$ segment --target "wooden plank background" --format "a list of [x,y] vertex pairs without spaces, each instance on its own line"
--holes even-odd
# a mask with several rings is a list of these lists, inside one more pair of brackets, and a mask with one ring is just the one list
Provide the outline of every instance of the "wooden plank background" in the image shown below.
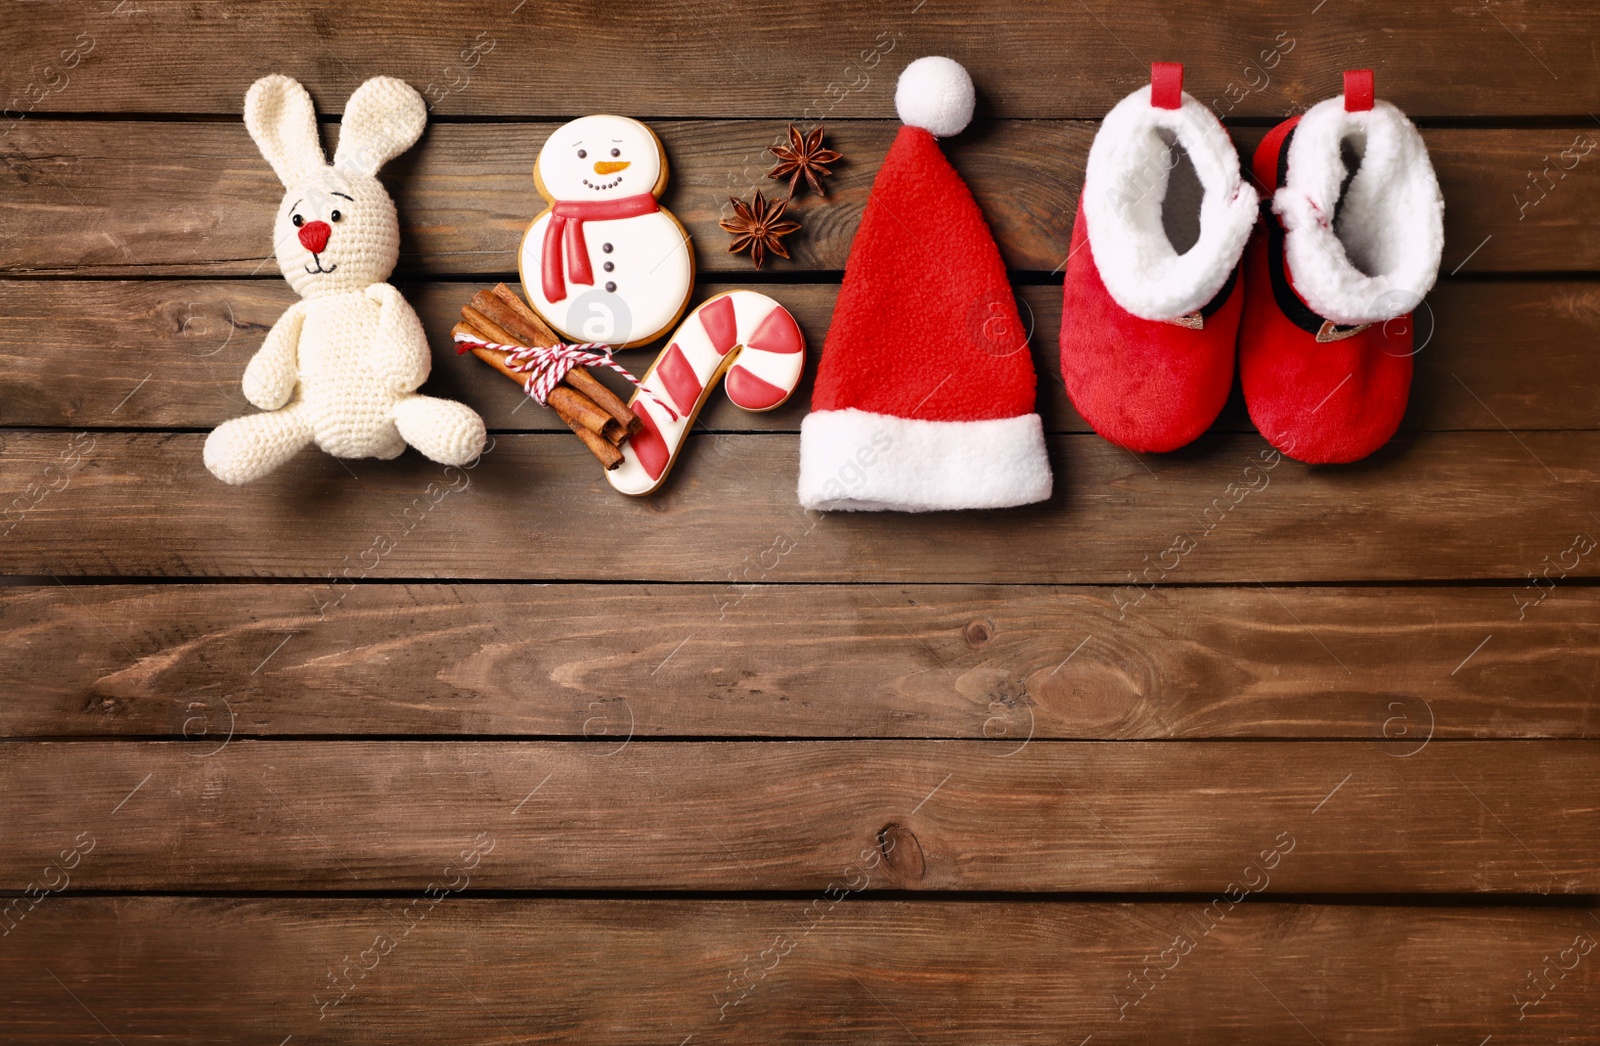
[[[45,1043],[1067,1043],[1600,1043],[1600,803],[1600,558],[1600,152],[1564,170],[1555,158],[1600,137],[1600,8],[1542,0],[1450,4],[903,0],[879,5],[401,1],[381,5],[99,0],[6,7],[0,134],[0,1039]],[[1028,322],[1057,487],[1050,503],[1006,513],[871,517],[801,512],[794,491],[798,431],[811,387],[771,415],[746,415],[715,396],[670,483],[650,500],[620,499],[560,424],[448,342],[451,317],[473,290],[514,276],[516,243],[539,204],[528,175],[539,144],[565,118],[609,110],[651,119],[673,163],[666,202],[695,238],[701,295],[758,286],[790,306],[818,351],[855,229],[893,130],[893,81],[908,58],[956,56],[979,85],[978,119],[946,148],[986,208]],[[1374,66],[1380,91],[1421,125],[1447,199],[1444,272],[1418,322],[1417,379],[1395,443],[1351,468],[1309,468],[1271,454],[1236,399],[1198,444],[1170,456],[1132,456],[1089,433],[1058,380],[1061,265],[1095,123],[1158,59],[1177,60],[1247,153],[1277,120],[1336,92],[1344,67]],[[429,389],[480,409],[496,442],[473,469],[303,456],[251,488],[223,488],[199,464],[204,432],[243,411],[242,369],[292,295],[267,253],[278,188],[237,117],[249,82],[274,71],[307,83],[333,142],[345,98],[370,75],[402,75],[431,99],[430,131],[384,173],[403,217],[399,284],[421,313],[436,354]],[[822,122],[846,157],[825,201],[803,198],[793,258],[754,276],[715,225],[729,198],[766,185],[763,148],[791,121]],[[1177,568],[1158,565],[1180,535],[1196,542]]]
[[[240,123],[24,121],[12,126],[9,145],[16,150],[5,206],[16,215],[0,238],[0,274],[123,276],[277,276],[269,239],[261,239],[281,200],[281,190]],[[1531,129],[1430,128],[1424,132],[1446,198],[1447,272],[1472,255],[1465,273],[1588,271],[1600,267],[1600,166],[1579,161],[1563,172],[1560,152],[1600,133],[1600,122]],[[402,217],[402,275],[514,273],[518,246],[530,215],[544,208],[531,183],[531,156],[557,123],[438,124],[420,145],[385,169]],[[1009,266],[1022,272],[1060,273],[1086,157],[1097,125],[1089,121],[998,120],[952,141],[949,152],[981,200]],[[657,131],[671,146],[671,179],[662,200],[705,247],[696,256],[702,272],[748,273],[748,259],[727,254],[717,220],[731,212],[727,199],[767,185],[764,149],[784,132],[782,121],[659,121]],[[781,271],[841,270],[874,173],[896,132],[892,120],[833,123],[831,141],[846,154],[822,206],[809,195],[796,202],[795,213],[807,226]],[[1245,126],[1235,136],[1247,156],[1266,131]],[[1527,178],[1546,169],[1551,188]],[[337,142],[334,125],[324,124],[325,141]]]
[[[1406,1044],[1422,1041],[1542,1044],[1586,1041],[1593,1029],[1581,1000],[1600,989],[1595,965],[1572,946],[1600,932],[1588,912],[1543,908],[1435,908],[1239,903],[1205,897],[1177,903],[925,902],[872,899],[864,874],[842,869],[834,893],[773,900],[478,899],[454,894],[424,910],[416,899],[56,898],[0,957],[0,994],[18,1039],[50,1041],[68,1019],[111,1041],[63,989],[67,985],[127,1042],[179,1038],[218,1043],[429,1040],[449,1015],[449,1041],[708,1042],[786,1042],[1028,1043],[1154,1041],[1233,1042],[1264,1046],[1306,1041]],[[1553,967],[1562,949],[1580,960],[1564,979]],[[1529,988],[1527,979],[1548,965],[1556,987]]]

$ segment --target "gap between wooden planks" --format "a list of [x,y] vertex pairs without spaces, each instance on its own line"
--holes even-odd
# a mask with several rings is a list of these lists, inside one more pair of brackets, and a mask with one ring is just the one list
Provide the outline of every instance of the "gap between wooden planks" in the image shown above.
[[[145,428],[207,428],[250,410],[240,390],[240,376],[270,326],[296,298],[286,282],[274,280],[0,280],[0,423],[11,426]],[[1406,430],[1587,429],[1599,424],[1594,407],[1600,393],[1600,300],[1600,283],[1567,279],[1543,281],[1444,281],[1418,312],[1416,368]],[[437,282],[402,286],[433,336],[436,357],[426,392],[468,402],[497,430],[556,431],[564,427],[552,412],[527,404],[519,388],[471,358],[458,356],[448,334],[464,302],[490,279],[475,282]],[[756,415],[738,409],[714,393],[699,421],[710,431],[796,431],[810,407],[812,381],[831,315],[837,284],[756,284],[791,310],[807,335],[812,358],[800,389],[782,409]],[[1017,286],[1023,320],[1031,329],[1040,411],[1048,431],[1085,432],[1089,429],[1069,403],[1059,375],[1060,286]],[[1238,393],[1215,427],[1220,431],[1252,431]],[[654,347],[618,357],[642,374],[658,350]],[[750,284],[712,283],[697,287],[696,300]],[[1516,344],[1538,345],[1538,352],[1516,352],[1506,336],[1513,330]]]
[[[0,273],[126,277],[275,275],[270,232],[282,190],[240,123],[28,119],[9,126],[0,181],[9,220],[0,225]],[[1423,131],[1447,204],[1443,272],[1581,272],[1600,268],[1600,122],[1586,119],[1569,127],[1513,129],[1441,128]],[[428,130],[420,144],[383,170],[403,221],[401,271],[405,276],[514,272],[523,232],[545,205],[534,189],[530,172],[539,146],[557,124],[439,124]],[[1062,271],[1078,201],[1083,164],[1098,124],[1085,121],[991,121],[947,142],[948,154],[980,202],[1009,268],[1049,273]],[[671,162],[671,180],[662,200],[695,238],[701,272],[751,272],[747,256],[727,254],[728,236],[717,227],[731,197],[777,191],[766,146],[780,139],[782,121],[656,121]],[[766,274],[842,269],[874,176],[897,131],[894,120],[831,124],[829,142],[848,157],[830,181],[828,198],[801,197],[792,210],[806,228],[788,241],[794,261],[774,260]],[[1241,128],[1234,135],[1247,159],[1265,129]]]
[[500,839],[499,857],[473,876],[474,889],[821,890],[863,851],[883,853],[884,887],[930,890],[1186,892],[1220,889],[1261,849],[1292,844],[1295,854],[1249,892],[1586,894],[1600,890],[1600,811],[1592,800],[1600,749],[1586,741],[1436,742],[1410,758],[1389,743],[1289,742],[1044,742],[1008,747],[980,741],[648,742],[620,737],[610,742],[234,741],[211,750],[174,742],[5,742],[0,762],[10,783],[1,810],[0,888],[23,891],[60,847],[87,831],[95,845],[71,876],[75,890],[419,890],[480,831]]
[[325,580],[271,585],[119,584],[0,588],[0,691],[29,697],[0,703],[0,737],[182,737],[201,755],[246,736],[539,736],[587,738],[606,748],[632,737],[950,737],[988,740],[1002,756],[1034,739],[1344,738],[1389,741],[1388,753],[1409,759],[1450,738],[1592,738],[1600,728],[1593,637],[1600,628],[1600,588],[1552,584],[1480,587],[1168,587],[1148,595],[1109,587],[778,585],[597,585],[363,584]]

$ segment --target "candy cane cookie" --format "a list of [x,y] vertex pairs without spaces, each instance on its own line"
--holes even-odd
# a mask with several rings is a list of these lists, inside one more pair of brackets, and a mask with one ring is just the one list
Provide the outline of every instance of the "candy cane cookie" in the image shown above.
[[605,475],[615,489],[630,495],[649,494],[664,482],[694,422],[718,380],[725,377],[724,390],[733,404],[749,412],[763,412],[782,406],[800,383],[805,357],[804,337],[790,313],[773,299],[754,291],[733,291],[714,296],[690,313],[646,374],[629,404],[645,425],[623,445],[624,463]]

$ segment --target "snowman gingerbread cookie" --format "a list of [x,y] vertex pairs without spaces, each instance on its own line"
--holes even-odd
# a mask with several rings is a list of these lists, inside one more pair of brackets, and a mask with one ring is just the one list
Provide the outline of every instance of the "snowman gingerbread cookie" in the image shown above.
[[523,289],[530,304],[563,338],[580,343],[605,343],[621,349],[650,342],[674,326],[686,308],[693,287],[694,263],[687,232],[674,216],[657,203],[669,177],[667,161],[659,139],[646,125],[630,118],[594,114],[567,123],[552,133],[540,152],[534,170],[535,186],[550,206],[535,219],[523,239],[519,259]]

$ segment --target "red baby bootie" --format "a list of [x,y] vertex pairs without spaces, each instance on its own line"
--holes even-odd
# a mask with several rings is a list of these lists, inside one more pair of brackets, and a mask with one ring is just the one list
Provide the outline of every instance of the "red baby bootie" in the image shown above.
[[1412,374],[1413,311],[1436,280],[1443,244],[1443,199],[1420,132],[1393,104],[1374,100],[1372,70],[1345,72],[1345,93],[1275,127],[1257,149],[1253,163],[1254,175],[1272,196],[1271,212],[1250,248],[1240,351],[1241,385],[1250,416],[1261,434],[1283,453],[1307,463],[1347,463],[1365,457],[1387,442],[1398,428],[1406,406]]
[[[1237,266],[1258,212],[1258,194],[1241,178],[1238,154],[1227,132],[1211,111],[1183,91],[1180,63],[1154,63],[1151,84],[1128,95],[1106,116],[1091,148],[1065,276],[1061,353],[1062,377],[1074,405],[1098,434],[1134,451],[1170,451],[1191,442],[1214,422],[1230,391],[1243,292]],[[1198,242],[1180,256],[1166,235],[1162,215],[1170,173],[1177,163],[1170,143],[1174,140],[1188,152],[1203,191]]]

